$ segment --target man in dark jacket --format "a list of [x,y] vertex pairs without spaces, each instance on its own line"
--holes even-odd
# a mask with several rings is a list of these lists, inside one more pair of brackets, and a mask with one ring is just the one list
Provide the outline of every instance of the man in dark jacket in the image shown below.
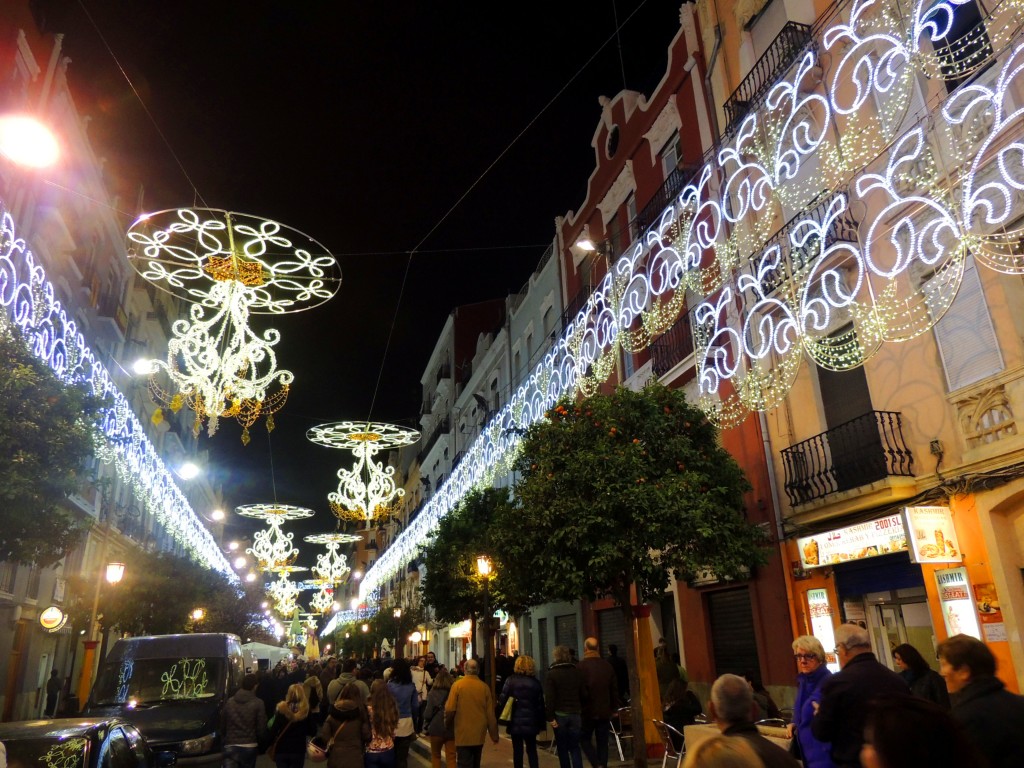
[[843,624],[836,631],[836,651],[842,670],[823,682],[821,703],[812,721],[811,730],[816,739],[831,743],[830,755],[836,768],[859,768],[865,721],[870,700],[894,694],[909,695],[909,687],[901,677],[878,662],[872,651],[867,630],[853,624]]
[[582,723],[583,702],[588,698],[586,684],[578,668],[571,661],[571,654],[568,646],[558,645],[553,650],[554,662],[548,671],[544,681],[545,706],[547,720],[554,729],[560,764],[560,768],[582,768],[582,756],[580,742]]
[[1024,698],[1006,691],[1004,683],[995,677],[996,661],[990,649],[978,639],[961,634],[950,638],[939,645],[940,672],[951,695],[953,718],[962,724],[973,744],[987,757],[990,768],[1000,768],[1024,765]]
[[626,661],[622,658],[618,656],[618,647],[614,644],[609,644],[608,649],[609,654],[608,661],[615,671],[617,684],[620,697],[624,700],[628,700],[630,687],[629,682],[628,667]]
[[267,734],[267,719],[263,703],[254,693],[257,683],[257,675],[249,673],[244,676],[241,688],[229,699],[225,702],[223,718],[224,746],[224,768],[254,768],[257,759],[259,743]]
[[783,749],[769,741],[760,734],[752,719],[755,709],[753,689],[748,682],[738,675],[724,674],[718,678],[712,686],[709,713],[724,736],[732,738],[743,738],[754,750],[766,768],[799,768],[800,764]]
[[[576,665],[583,678],[589,695],[584,702],[582,716],[581,739],[581,748],[593,768],[607,768],[608,760],[608,741],[610,729],[610,718],[618,706],[618,688],[614,669],[608,661],[600,657],[598,639],[589,636],[584,643],[584,658]],[[596,735],[596,750],[593,740]]]

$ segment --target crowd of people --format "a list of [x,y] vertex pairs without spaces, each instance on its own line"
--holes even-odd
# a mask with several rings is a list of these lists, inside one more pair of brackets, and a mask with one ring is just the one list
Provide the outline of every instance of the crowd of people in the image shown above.
[[[499,720],[511,738],[513,768],[539,768],[538,740],[554,741],[561,768],[583,768],[584,755],[592,768],[608,768],[610,725],[628,698],[628,676],[615,651],[602,658],[597,638],[586,638],[582,660],[567,646],[554,647],[553,661],[541,684],[533,658],[516,655],[501,671],[497,699],[480,676],[480,662],[470,658],[449,671],[430,653],[412,660],[331,660],[307,665],[295,660],[258,675],[249,674],[225,708],[225,768],[253,768],[259,751],[266,750],[278,768],[301,768],[310,748],[326,753],[327,768],[407,768],[410,745],[419,733],[429,737],[433,767],[480,768],[485,741],[499,742]],[[996,676],[996,660],[984,642],[959,634],[938,645],[939,672],[933,671],[918,649],[906,643],[893,649],[894,673],[874,656],[867,630],[852,623],[837,628],[835,654],[841,670],[832,674],[821,642],[809,634],[793,641],[798,690],[788,727],[790,749],[784,749],[760,734],[758,720],[784,716],[769,693],[750,675],[723,674],[712,684],[706,718],[719,732],[685,749],[683,730],[704,717],[701,701],[689,690],[686,670],[659,644],[655,664],[662,701],[662,713],[677,752],[686,752],[681,766],[756,768],[900,768],[910,766],[1005,768],[1024,765],[1024,697],[1010,693]]]

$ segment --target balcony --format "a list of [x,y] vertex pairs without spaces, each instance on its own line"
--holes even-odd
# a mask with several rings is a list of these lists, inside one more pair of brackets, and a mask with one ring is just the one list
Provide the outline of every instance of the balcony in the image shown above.
[[659,377],[665,374],[681,361],[694,353],[694,341],[689,314],[685,311],[674,324],[651,345],[652,360],[652,369],[655,375]]
[[637,215],[634,224],[637,235],[642,234],[655,222],[665,209],[675,198],[689,179],[694,176],[699,168],[692,166],[678,167],[669,174],[659,189]]
[[901,414],[897,412],[872,411],[781,451],[785,472],[785,489],[791,505],[796,507],[838,492],[860,487],[890,477],[899,476],[912,477],[913,458],[902,434]]
[[796,60],[812,40],[811,26],[790,21],[783,28],[723,106],[727,121],[724,133],[730,134],[767,93],[780,77]]
[[583,285],[577,293],[567,304],[561,316],[561,329],[564,330],[576,317],[584,308],[594,291],[594,286],[588,283]]
[[421,466],[438,440],[443,435],[447,435],[450,431],[450,420],[444,417],[435,427],[425,441],[423,449],[420,451],[418,459]]

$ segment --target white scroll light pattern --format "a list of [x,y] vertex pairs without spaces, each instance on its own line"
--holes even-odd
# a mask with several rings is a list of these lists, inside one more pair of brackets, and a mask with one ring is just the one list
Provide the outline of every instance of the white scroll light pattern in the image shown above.
[[2,322],[10,322],[19,328],[33,354],[49,366],[60,379],[67,383],[83,383],[96,395],[107,400],[101,424],[102,444],[97,449],[99,458],[113,463],[119,477],[144,507],[182,548],[203,565],[223,573],[236,583],[238,579],[214,538],[201,522],[146,435],[143,426],[103,365],[99,362],[72,318],[57,298],[55,289],[23,239],[18,238],[12,216],[0,202],[0,305],[5,309]]
[[283,405],[294,376],[287,370],[278,370],[274,347],[280,340],[280,332],[271,328],[259,336],[249,328],[250,313],[279,315],[311,308],[330,299],[340,287],[340,271],[334,257],[321,245],[304,234],[273,221],[254,216],[214,209],[172,209],[145,215],[132,224],[127,235],[132,264],[143,278],[165,291],[192,303],[189,319],[174,322],[166,361],[153,361],[154,368],[171,379],[178,394],[170,396],[152,379],[153,394],[176,410],[186,403],[196,412],[196,432],[205,417],[211,436],[223,415],[238,419],[244,428],[242,441],[247,442],[249,426],[262,414],[267,415],[269,429],[273,429],[272,414]]
[[329,611],[334,604],[333,587],[326,584],[312,597],[309,607],[312,613],[321,615]]
[[297,584],[291,580],[288,569],[279,572],[276,580],[270,583],[266,592],[273,602],[275,610],[282,616],[290,616],[294,611],[297,605],[297,598],[300,591]]
[[[1016,223],[1024,211],[1024,116],[1014,91],[1021,88],[1024,47],[1012,38],[1024,25],[1024,1],[1004,0],[986,22],[991,46],[967,58],[954,76],[976,75],[973,83],[960,86],[943,104],[934,94],[927,103],[918,91],[921,72],[936,92],[944,83],[943,62],[931,49],[947,35],[957,0],[904,2],[859,0],[851,5],[849,19],[826,30],[822,39],[833,65],[830,83],[812,44],[725,146],[718,147],[651,228],[620,257],[579,314],[478,439],[413,522],[378,559],[360,583],[360,595],[367,598],[414,557],[429,531],[469,491],[507,473],[519,442],[514,432],[540,419],[560,397],[591,393],[607,378],[619,347],[638,352],[673,324],[682,308],[684,290],[704,297],[692,311],[702,408],[723,426],[738,423],[751,411],[773,408],[786,396],[805,355],[824,367],[841,370],[860,365],[885,342],[911,339],[933,326],[955,298],[967,257],[1004,274],[1024,274],[1024,229]],[[861,242],[845,242],[833,236],[833,225],[853,207],[861,221]],[[794,212],[805,211],[822,201],[825,216],[797,218],[785,239],[766,246],[766,238]],[[829,332],[849,322],[854,332],[839,337]]]
[[418,431],[384,423],[346,421],[319,425],[308,430],[307,439],[322,446],[351,451],[356,460],[351,469],[342,468],[338,470],[339,486],[327,496],[333,513],[341,519],[367,522],[390,515],[395,502],[404,495],[404,490],[396,486],[394,479],[394,467],[386,466],[375,458],[381,450],[414,444],[421,437]]

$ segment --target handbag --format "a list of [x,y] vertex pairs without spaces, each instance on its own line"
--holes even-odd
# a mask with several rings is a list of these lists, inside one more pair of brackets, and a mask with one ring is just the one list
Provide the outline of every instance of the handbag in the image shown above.
[[319,763],[326,761],[329,752],[335,740],[348,721],[346,721],[341,724],[327,743],[321,746],[322,741],[319,737],[315,737],[307,742],[306,753],[307,758],[312,762]]
[[504,724],[508,724],[512,719],[514,708],[516,702],[515,697],[510,695],[507,699],[505,704],[498,718],[499,723]]
[[289,720],[279,733],[265,753],[267,757],[273,760],[275,757],[277,744],[281,738],[291,725],[293,721]]

